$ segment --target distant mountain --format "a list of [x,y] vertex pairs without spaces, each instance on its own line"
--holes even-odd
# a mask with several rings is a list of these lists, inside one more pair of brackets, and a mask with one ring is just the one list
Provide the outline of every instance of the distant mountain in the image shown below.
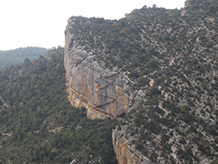
[[19,48],[12,50],[4,51],[0,51],[0,70],[6,67],[11,65],[11,64],[15,65],[23,63],[25,58],[33,59],[37,59],[40,55],[45,55],[50,49],[43,48],[37,47],[27,47],[25,48]]

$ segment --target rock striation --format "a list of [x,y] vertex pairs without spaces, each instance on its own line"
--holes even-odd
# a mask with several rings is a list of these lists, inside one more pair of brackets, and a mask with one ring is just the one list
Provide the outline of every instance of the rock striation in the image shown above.
[[[168,163],[210,163],[218,159],[217,147],[218,141],[216,137],[218,133],[217,128],[217,99],[218,91],[217,84],[218,74],[217,53],[218,48],[217,39],[217,1],[207,0],[188,0],[184,9],[171,11],[155,8],[144,8],[131,13],[134,17],[115,21],[96,18],[71,17],[68,22],[66,33],[65,58],[65,64],[70,104],[78,107],[85,106],[88,110],[87,114],[89,118],[111,118],[118,119],[128,112],[128,116],[119,121],[121,128],[113,130],[113,145],[119,163],[142,163],[142,154],[149,159],[143,161],[163,164]],[[125,75],[132,79],[130,81]]]
[[119,164],[152,164],[151,162],[138,151],[134,148],[134,146],[131,142],[131,137],[127,135],[126,134],[124,125],[122,128],[123,128],[122,130],[118,130],[117,128],[113,130],[112,134],[114,151],[115,151],[117,159]]
[[198,6],[202,6],[206,4],[211,4],[209,5],[214,4],[218,4],[218,1],[216,0],[189,0],[185,1],[185,7]]
[[105,118],[109,117],[113,119],[117,119],[122,117],[123,115],[127,114],[129,105],[133,99],[133,93],[130,89],[129,83],[131,83],[129,79],[125,76],[122,76],[116,72],[110,70],[101,65],[95,60],[95,56],[87,52],[80,47],[73,43],[72,35],[67,28],[66,32],[65,59],[64,58],[66,72],[66,76],[69,95],[69,99],[72,105],[77,107],[81,107],[83,106],[87,108],[87,116],[92,119],[97,118]]

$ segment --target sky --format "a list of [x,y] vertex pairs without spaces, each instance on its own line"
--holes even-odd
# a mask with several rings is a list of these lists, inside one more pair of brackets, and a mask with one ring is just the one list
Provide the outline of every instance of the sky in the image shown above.
[[126,13],[130,13],[134,9],[139,9],[146,5],[151,8],[155,4],[159,7],[163,7],[169,9],[179,9],[184,7],[185,0],[126,0],[112,0],[108,1],[98,0],[0,0],[0,50],[6,50],[15,49],[15,48],[32,46],[50,48],[60,46],[64,46],[64,31],[67,24],[67,20],[72,16],[98,17],[108,19],[118,19],[123,18]]

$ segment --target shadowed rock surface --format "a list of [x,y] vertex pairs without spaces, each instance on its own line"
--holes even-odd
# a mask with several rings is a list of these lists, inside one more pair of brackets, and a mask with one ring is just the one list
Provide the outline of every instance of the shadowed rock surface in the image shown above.
[[[65,54],[65,64],[70,104],[78,107],[85,106],[88,110],[87,114],[89,118],[123,118],[117,123],[121,127],[113,130],[113,144],[117,159],[119,163],[142,163],[142,159],[147,162],[163,164],[168,163],[177,163],[212,164],[217,161],[218,153],[218,139],[217,98],[218,92],[217,85],[218,73],[217,52],[218,46],[217,39],[218,11],[217,1],[207,0],[188,0],[182,10],[168,10],[154,6],[150,8],[145,6],[141,9],[134,10],[124,18],[119,20],[106,20],[99,18],[71,17],[68,22],[67,30],[65,32],[66,37]],[[123,117],[128,112],[127,116]]]
[[[118,162],[120,164],[152,164],[146,157],[142,155],[139,151],[135,149],[135,145],[132,145],[131,141],[133,140],[130,136],[126,136],[125,130],[118,130],[117,128],[115,129],[114,129],[112,133],[113,143],[114,150],[117,156]],[[126,128],[124,127],[123,127],[124,129]]]
[[100,65],[95,59],[94,55],[89,54],[72,43],[71,37],[70,33],[66,32],[65,60],[65,64],[67,83],[69,95],[69,99],[72,105],[78,107],[84,106],[88,109],[87,114],[88,117],[93,119],[96,118],[104,118],[108,117],[113,118],[120,118],[127,113],[128,106],[133,99],[133,93],[130,89],[129,85],[130,81],[126,76],[120,75],[116,72],[110,70]]

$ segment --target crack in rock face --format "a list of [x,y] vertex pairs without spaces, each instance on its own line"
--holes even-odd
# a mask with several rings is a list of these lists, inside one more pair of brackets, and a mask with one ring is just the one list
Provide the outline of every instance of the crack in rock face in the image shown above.
[[67,37],[71,37],[67,35],[66,38],[65,53],[65,62],[66,76],[69,95],[69,99],[72,105],[77,107],[81,107],[83,106],[87,108],[87,116],[92,119],[97,118],[101,118],[103,119],[109,117],[113,119],[118,119],[127,114],[127,110],[129,105],[133,99],[133,93],[130,89],[129,83],[128,78],[123,75],[123,79],[119,77],[117,72],[112,71],[102,66],[95,60],[95,56],[90,55],[85,51],[78,48],[74,45],[68,42],[72,40]]

